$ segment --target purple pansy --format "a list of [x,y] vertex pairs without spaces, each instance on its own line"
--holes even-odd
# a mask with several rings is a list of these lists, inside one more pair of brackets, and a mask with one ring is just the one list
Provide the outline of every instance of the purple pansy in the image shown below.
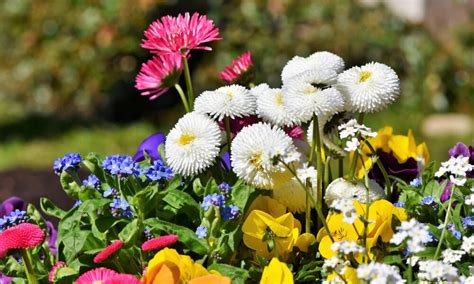
[[8,198],[0,204],[0,217],[2,217],[9,214],[17,209],[20,210],[26,210],[26,202],[22,199],[18,197],[14,196],[11,196],[13,197]]
[[[418,176],[419,172],[418,164],[416,160],[412,158],[407,159],[405,163],[400,164],[392,153],[386,153],[380,149],[376,151],[379,158],[386,170],[388,175],[397,177],[403,180],[408,183],[414,179]],[[379,184],[384,185],[385,183],[382,172],[376,164],[369,172],[369,178],[376,180]]]
[[[472,145],[468,146],[463,143],[459,142],[455,146],[448,150],[448,153],[450,157],[456,157],[460,156],[469,157],[469,164],[474,164],[474,148]],[[474,178],[474,170],[471,171],[466,173],[467,178]]]
[[52,253],[53,255],[57,255],[57,248],[56,243],[58,235],[57,229],[55,227],[50,221],[46,221],[48,238],[47,243],[48,243],[48,247]]
[[139,146],[137,151],[133,157],[133,160],[136,162],[142,161],[146,158],[144,152],[146,152],[148,156],[149,156],[151,160],[160,160],[162,159],[159,153],[158,152],[158,148],[160,145],[165,143],[166,138],[164,134],[160,132],[158,132],[148,137],[144,140],[142,142]]

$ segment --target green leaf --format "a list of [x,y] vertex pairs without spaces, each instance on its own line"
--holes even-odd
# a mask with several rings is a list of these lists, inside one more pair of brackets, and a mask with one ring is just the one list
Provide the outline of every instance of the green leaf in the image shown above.
[[166,190],[166,195],[161,199],[177,211],[175,212],[181,212],[187,215],[193,223],[197,222],[199,218],[199,205],[192,196],[185,192],[177,190]]
[[55,278],[55,283],[71,283],[74,281],[73,280],[78,273],[79,272],[74,269],[69,267],[61,267],[56,271]]
[[67,171],[63,171],[61,174],[60,178],[60,182],[63,189],[68,195],[76,199],[78,199],[81,188],[74,177],[70,175]]
[[138,223],[138,219],[136,219],[126,225],[119,234],[119,238],[124,241],[125,245],[126,246],[127,246],[134,242],[141,231],[143,231],[143,228],[139,228]]
[[46,228],[46,225],[43,218],[41,214],[36,208],[33,204],[29,203],[27,207],[27,213],[30,218],[39,226],[43,228]]
[[255,188],[247,185],[240,181],[239,181],[233,186],[232,187],[232,204],[238,206],[242,211],[245,209],[248,200],[251,195],[255,190]]
[[49,199],[45,197],[41,197],[40,200],[40,206],[43,212],[48,215],[51,216],[61,219],[65,216],[67,212],[58,207]]
[[205,189],[201,182],[200,178],[196,178],[193,182],[193,191],[196,195],[200,197],[204,196],[205,190]]
[[219,271],[222,275],[226,276],[232,279],[232,283],[235,284],[244,284],[249,277],[249,273],[247,270],[233,266],[225,264],[213,264],[208,267],[208,270],[215,270]]
[[90,231],[81,231],[77,229],[74,230],[63,237],[62,242],[64,246],[62,250],[63,253],[66,258],[66,262],[68,263],[72,261],[81,251],[83,248],[87,238],[88,238],[91,233]]
[[444,189],[444,182],[443,185],[441,185],[436,180],[432,180],[425,186],[424,191],[424,196],[433,196],[433,198],[438,201]]
[[384,257],[383,262],[383,263],[388,264],[402,264],[402,259],[400,255],[388,255]]
[[169,234],[175,234],[179,236],[179,241],[192,251],[200,255],[204,255],[208,253],[209,249],[208,245],[204,241],[199,239],[193,231],[188,228],[171,223],[166,221],[160,220],[157,218],[149,218],[144,221],[144,224],[154,231],[163,231]]

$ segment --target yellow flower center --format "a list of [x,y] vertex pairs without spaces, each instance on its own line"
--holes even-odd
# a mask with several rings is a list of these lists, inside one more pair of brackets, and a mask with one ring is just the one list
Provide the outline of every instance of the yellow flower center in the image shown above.
[[275,101],[278,107],[284,106],[283,105],[283,93],[278,93],[275,98]]
[[316,92],[317,91],[316,88],[313,87],[313,86],[309,86],[307,87],[302,91],[306,94],[311,94]]
[[372,72],[368,71],[363,71],[360,73],[359,82],[360,83],[367,81],[372,75]]
[[93,284],[102,284],[102,281],[101,280],[97,280],[92,283]]
[[226,93],[226,94],[231,100],[234,96],[234,93],[230,90],[229,89]]
[[194,141],[196,137],[195,136],[195,135],[188,133],[182,133],[178,140],[178,144],[182,145],[183,146],[188,144]]
[[255,168],[260,169],[262,168],[262,156],[261,152],[257,152],[253,154],[250,159],[250,162]]
[[340,228],[336,230],[332,233],[333,238],[337,241],[345,240],[347,236],[347,234],[343,228]]

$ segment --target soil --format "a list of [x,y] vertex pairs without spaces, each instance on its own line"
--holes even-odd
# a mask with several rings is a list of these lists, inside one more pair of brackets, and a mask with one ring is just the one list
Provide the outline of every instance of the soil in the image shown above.
[[30,203],[33,203],[41,212],[39,205],[40,197],[47,197],[55,203],[59,208],[68,209],[74,204],[74,200],[67,196],[62,189],[59,181],[59,177],[50,169],[44,170],[18,169],[11,170],[0,172],[0,203],[7,198],[13,196],[17,196]]

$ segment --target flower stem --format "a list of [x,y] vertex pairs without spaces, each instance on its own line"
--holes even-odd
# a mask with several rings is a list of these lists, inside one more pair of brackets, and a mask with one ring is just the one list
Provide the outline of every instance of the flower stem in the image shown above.
[[34,270],[32,264],[31,256],[28,250],[26,249],[21,249],[20,251],[22,256],[23,262],[25,268],[25,272],[28,280],[28,283],[32,284],[36,284],[39,283],[36,278]]
[[230,154],[231,142],[231,133],[230,122],[230,118],[229,116],[225,116],[224,119],[225,128],[226,132],[227,148]]
[[[306,202],[305,223],[305,230],[306,232],[310,232],[311,222],[311,210],[310,197],[307,193],[306,198]],[[310,152],[309,159],[309,165],[310,167],[313,163],[316,145],[315,137],[318,130],[318,126],[313,120],[313,134]]]
[[193,91],[191,78],[190,71],[188,63],[186,56],[183,55],[182,62],[183,60],[184,71],[185,81],[187,90],[188,100],[188,105],[189,109],[193,109],[194,97]]
[[181,99],[183,104],[186,111],[186,112],[190,112],[189,106],[187,101],[186,96],[184,93],[184,92],[179,84],[175,84],[174,86],[180,96]]
[[[322,212],[322,207],[323,185],[322,187],[323,179],[323,166],[321,154],[322,154],[322,149],[319,130],[319,123],[317,115],[313,115],[313,124],[316,126],[313,126],[313,139],[316,143],[317,151],[316,151],[317,173],[317,193],[316,202],[317,202],[316,206],[318,210]],[[321,226],[321,225],[318,221],[317,224],[317,229],[319,230]]]
[[447,223],[448,223],[452,206],[452,199],[455,188],[455,186],[453,185],[449,198],[447,211],[446,212],[446,216],[444,222],[443,227],[439,241],[435,254],[434,258],[437,259],[439,256],[442,244],[443,243],[446,232]]
[[344,166],[343,163],[343,158],[339,158],[338,161],[338,176],[339,178],[343,177]]
[[[386,170],[379,158],[377,158],[376,161],[377,166],[378,166],[381,171],[385,181],[385,183],[387,190],[387,196],[390,196],[391,194],[391,183]],[[366,139],[364,139],[365,144],[368,146],[372,154],[373,155],[377,155],[375,150],[368,140]]]

